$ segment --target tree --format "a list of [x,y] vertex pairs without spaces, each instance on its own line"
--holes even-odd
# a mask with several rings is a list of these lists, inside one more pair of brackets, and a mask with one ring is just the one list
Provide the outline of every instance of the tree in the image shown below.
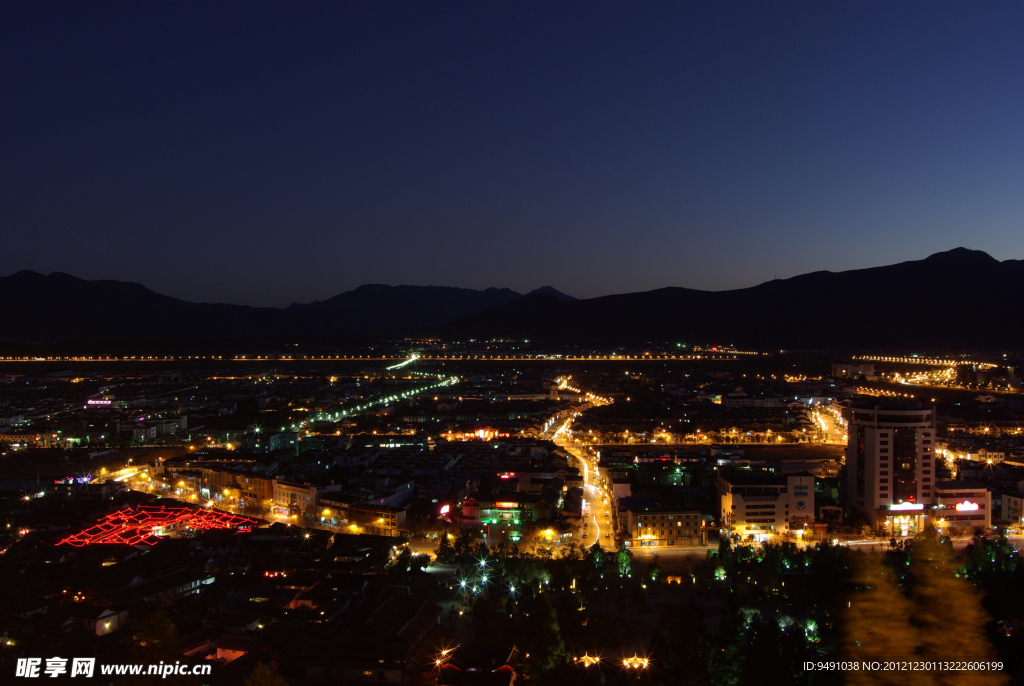
[[558,669],[567,663],[568,657],[555,611],[544,596],[539,596],[529,616],[529,623],[523,635],[523,651],[526,658],[526,672],[532,678],[540,678],[544,675]]
[[[149,664],[172,664],[181,660],[180,643],[173,622],[160,610],[156,610],[143,627],[133,651],[134,662]],[[169,675],[160,682],[173,686],[198,686],[200,682],[199,677],[179,675]],[[144,676],[127,676],[117,681],[118,686],[140,686],[152,682],[152,678]]]
[[409,571],[414,575],[422,572],[429,562],[429,555],[424,554],[413,555],[409,563]]
[[476,532],[472,529],[462,529],[456,537],[453,545],[454,549],[454,557],[460,562],[466,562],[468,557],[477,551],[475,544],[476,540]]
[[665,686],[710,686],[711,682],[709,671],[712,650],[704,629],[701,612],[698,605],[693,604],[677,606],[662,613],[654,638],[653,654],[663,656],[659,663],[659,669],[652,674],[656,683]]
[[643,588],[640,583],[635,582],[629,585],[629,600],[633,607],[636,613],[636,619],[639,620],[641,612],[647,607],[647,599]]
[[[954,560],[950,544],[941,544],[931,535],[915,540],[911,554],[910,579],[911,596],[915,602],[915,618],[920,631],[922,654],[927,658],[938,658],[949,655],[968,655],[977,660],[995,660],[995,651],[984,629],[991,619],[981,604],[981,595],[969,582],[959,577],[959,564]],[[985,675],[948,673],[939,675],[935,683],[944,684],[1003,684],[1007,682],[1005,675],[983,674]]]
[[[895,573],[884,565],[877,555],[861,554],[854,567],[854,580],[858,589],[851,595],[845,619],[845,631],[842,643],[844,657],[849,659],[868,658],[879,656],[914,656],[922,643],[917,628],[909,621],[915,609],[898,587]],[[848,684],[920,684],[931,683],[931,674],[922,672],[901,672],[897,673],[853,671],[845,673]]]
[[708,667],[711,683],[723,686],[736,686],[738,682],[738,673],[743,661],[743,648],[742,641],[745,629],[745,617],[735,600],[734,596],[730,595],[728,604],[720,619],[718,637],[712,649]]
[[571,542],[562,549],[561,558],[571,562],[579,561],[583,555],[583,550],[580,544],[575,542]]
[[801,631],[790,629],[785,631],[776,616],[760,612],[751,615],[745,634],[746,647],[744,651],[743,666],[739,674],[740,684],[757,683],[786,685],[793,684],[810,683],[811,673],[803,669],[803,663],[815,657],[816,653],[809,645]]
[[446,563],[452,562],[455,556],[455,550],[450,540],[447,532],[442,532],[442,533],[439,539],[438,548],[434,551],[439,562]]
[[648,566],[648,576],[651,581],[658,581],[660,578],[662,573],[662,569],[660,565],[659,556],[654,555]]
[[723,531],[720,536],[718,551],[719,558],[724,562],[729,556],[732,550],[731,541],[731,536],[727,531]]
[[616,555],[616,562],[620,577],[630,575],[633,560],[633,556],[624,542],[622,542]]
[[268,668],[264,663],[258,663],[256,667],[250,675],[243,681],[243,686],[289,686],[288,681]]

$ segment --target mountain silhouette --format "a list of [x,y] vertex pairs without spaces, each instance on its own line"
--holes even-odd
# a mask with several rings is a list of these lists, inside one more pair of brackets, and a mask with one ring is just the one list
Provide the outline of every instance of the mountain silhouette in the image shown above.
[[543,286],[527,293],[524,297],[528,297],[534,295],[544,293],[552,296],[562,302],[567,302],[576,300],[578,299],[574,297],[561,292],[550,286]]
[[89,281],[61,273],[45,275],[30,271],[23,271],[0,279],[0,299],[4,302],[7,322],[0,330],[0,340],[8,342],[41,342],[166,339],[274,338],[304,336],[350,338],[365,338],[452,322],[522,297],[513,290],[492,288],[483,290],[441,287],[366,285],[323,301],[292,305],[286,308],[259,308],[226,304],[193,303],[156,293],[141,284],[115,281]]
[[189,302],[154,292],[141,284],[106,280],[89,281],[58,272],[46,275],[26,270],[0,279],[0,296],[5,314],[0,341],[20,343],[176,339],[275,339],[295,336],[364,339],[400,334],[431,335],[459,339],[519,338],[590,345],[652,343],[720,344],[762,349],[854,349],[993,350],[1017,347],[1024,338],[1024,261],[999,261],[980,251],[958,248],[920,260],[844,272],[818,271],[742,289],[712,292],[677,287],[577,300],[546,285],[524,296],[505,287],[480,290],[447,287],[364,285],[326,300],[277,308]]
[[820,271],[768,282],[749,288],[712,292],[677,287],[564,302],[542,295],[519,299],[437,330],[438,336],[480,339],[518,337],[536,340],[594,344],[685,343],[734,345],[757,349],[860,349],[993,350],[1019,347],[1024,337],[1024,262],[1017,260],[998,261],[982,251],[957,248],[922,260],[837,273]]

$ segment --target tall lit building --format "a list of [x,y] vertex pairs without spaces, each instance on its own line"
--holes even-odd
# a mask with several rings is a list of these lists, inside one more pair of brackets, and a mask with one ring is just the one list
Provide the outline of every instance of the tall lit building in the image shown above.
[[925,506],[932,503],[934,482],[934,455],[935,421],[934,408],[921,409],[916,406],[903,404],[881,404],[877,405],[855,405],[850,408],[848,445],[846,452],[846,469],[845,500],[850,509],[861,513],[872,528],[883,526],[895,533],[914,534],[925,526]]

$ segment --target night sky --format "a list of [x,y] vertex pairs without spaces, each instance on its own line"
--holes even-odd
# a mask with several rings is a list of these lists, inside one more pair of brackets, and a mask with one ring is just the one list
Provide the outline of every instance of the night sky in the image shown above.
[[157,2],[52,4],[25,0],[0,4],[0,246],[0,276],[23,269],[134,281],[185,299],[267,305],[322,299],[364,283],[533,288],[547,284],[580,297],[663,287],[733,288],[822,269],[849,269],[916,259],[960,245],[985,250],[999,259],[1024,258],[1024,2],[681,2],[253,3]]

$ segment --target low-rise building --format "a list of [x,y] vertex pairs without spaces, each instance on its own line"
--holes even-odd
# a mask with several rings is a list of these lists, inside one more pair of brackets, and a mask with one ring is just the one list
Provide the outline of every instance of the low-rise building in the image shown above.
[[199,495],[216,503],[227,501],[228,504],[242,508],[267,509],[271,506],[274,496],[274,479],[245,471],[225,468],[202,468]]
[[969,533],[976,529],[988,529],[991,525],[992,494],[985,485],[967,481],[942,481],[935,484],[935,495],[924,503],[905,502],[889,506],[882,521],[882,529],[886,534],[896,537],[912,536],[932,526],[943,534],[958,532]]
[[1019,526],[1022,522],[1022,517],[1024,517],[1024,497],[1019,493],[1003,493],[1001,497],[1001,519],[1003,523],[1014,526]]
[[318,490],[316,486],[308,483],[297,483],[285,481],[279,478],[273,481],[273,508],[274,514],[291,517],[297,517],[315,512],[318,505]]
[[814,522],[814,476],[804,473],[776,476],[723,470],[719,473],[718,486],[723,526],[741,537],[762,540],[768,536],[795,530],[802,530],[805,526]]
[[991,525],[991,493],[985,485],[966,481],[945,481],[935,483],[934,505],[931,509],[932,523],[939,531],[946,533],[949,529],[972,530],[977,528],[988,529]]
[[398,536],[400,531],[405,525],[405,511],[382,505],[375,505],[371,503],[360,503],[349,506],[347,513],[349,524],[364,533],[382,536]]
[[699,511],[670,508],[644,498],[620,499],[618,513],[619,535],[625,544],[632,547],[645,547],[698,546],[707,544],[707,534],[702,515]]

